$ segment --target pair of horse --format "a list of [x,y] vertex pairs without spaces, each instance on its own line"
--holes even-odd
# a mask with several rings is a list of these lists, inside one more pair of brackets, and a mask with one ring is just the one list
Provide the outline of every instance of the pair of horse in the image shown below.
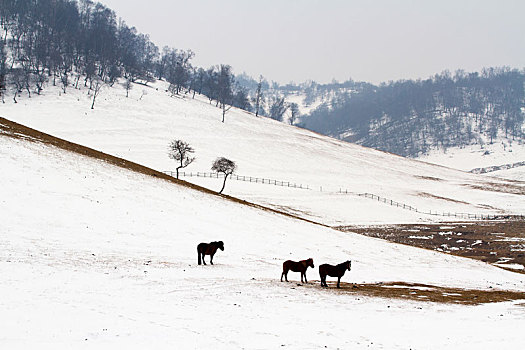
[[[319,273],[322,287],[328,287],[326,280],[326,276],[337,277],[338,279],[337,284],[337,288],[340,288],[340,282],[341,278],[346,272],[351,270],[351,262],[349,260],[337,265],[323,264],[319,266]],[[281,277],[281,283],[284,275],[286,282],[288,282],[287,275],[289,271],[297,272],[301,272],[301,283],[308,283],[306,277],[306,271],[308,267],[314,268],[313,258],[309,258],[311,259],[302,260],[298,262],[288,260],[283,263],[283,271]],[[302,281],[304,276],[304,282]]]

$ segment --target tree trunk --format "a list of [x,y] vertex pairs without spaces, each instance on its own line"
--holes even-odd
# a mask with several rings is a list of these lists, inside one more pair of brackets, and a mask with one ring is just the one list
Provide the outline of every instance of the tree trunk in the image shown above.
[[222,193],[225,187],[226,180],[228,176],[227,173],[224,178],[223,184],[221,190],[220,189],[219,194],[223,194]]

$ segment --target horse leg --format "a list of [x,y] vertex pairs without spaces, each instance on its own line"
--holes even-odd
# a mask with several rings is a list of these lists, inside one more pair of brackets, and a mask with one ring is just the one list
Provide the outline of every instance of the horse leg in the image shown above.
[[204,265],[207,265],[205,261],[205,255],[206,254],[202,253],[202,261]]
[[283,271],[281,275],[281,283],[283,280],[283,276],[285,277],[286,281],[287,282],[288,282],[287,277],[287,272],[289,272],[285,269],[283,269]]
[[198,265],[201,265],[202,264],[201,259],[201,254],[199,250],[198,251]]
[[213,258],[214,254],[210,254],[210,264],[213,265]]
[[341,277],[338,277],[337,288],[340,288],[340,281]]
[[309,283],[307,281],[306,275],[306,271],[302,274],[304,274],[304,277],[305,283]]

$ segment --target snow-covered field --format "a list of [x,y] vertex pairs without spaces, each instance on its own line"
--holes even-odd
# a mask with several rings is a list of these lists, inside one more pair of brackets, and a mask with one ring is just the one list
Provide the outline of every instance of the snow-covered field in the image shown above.
[[[467,171],[477,168],[481,168],[493,166],[499,166],[507,164],[511,164],[525,161],[525,144],[517,142],[509,143],[509,140],[500,140],[491,144],[487,143],[482,147],[478,145],[474,145],[449,149],[445,153],[441,150],[435,150],[426,155],[416,158],[419,160],[441,165],[452,168]],[[485,174],[485,176],[494,176],[516,180],[525,181],[525,167],[518,167],[520,168],[509,169]]]
[[[351,258],[353,268],[342,279],[352,283],[403,282],[472,289],[525,291],[525,275],[502,270],[484,263],[343,232],[247,206],[46,145],[0,136],[0,229],[0,347],[5,348],[249,348],[376,348],[380,349],[515,348],[525,343],[522,327],[525,316],[524,302],[507,302],[470,306],[373,297],[319,288],[317,266],[324,262],[335,264]],[[181,138],[195,147],[197,159],[186,171],[209,172],[213,159],[223,155],[237,162],[241,175],[269,178],[310,186],[308,190],[228,180],[225,193],[328,225],[434,221],[444,219],[404,210],[351,194],[369,192],[423,209],[459,212],[524,214],[523,184],[454,170],[356,146],[232,109],[222,124],[220,111],[203,99],[169,98],[161,81],[152,87],[135,86],[128,100],[120,87],[105,88],[92,111],[86,91],[70,89],[65,95],[50,86],[42,95],[1,105],[0,116],[68,140],[160,170],[174,170],[175,164],[167,155],[168,142]],[[313,258],[317,268],[308,271],[309,285],[279,282],[283,260]],[[196,244],[223,239],[226,251],[216,253],[214,266],[196,266]],[[191,177],[185,179],[218,191],[221,180]],[[289,273],[290,280],[298,281],[298,274]]]
[[521,167],[514,168],[496,171],[490,174],[490,175],[507,179],[510,179],[518,181],[525,182],[525,166],[521,166]]
[[[17,105],[9,102],[1,106],[0,116],[68,140],[160,170],[175,170],[175,162],[167,157],[167,145],[174,139],[183,139],[195,147],[197,160],[185,170],[195,172],[209,172],[213,160],[221,155],[234,160],[238,166],[238,174],[255,177],[275,179],[309,186],[309,191],[235,181],[228,181],[225,193],[330,225],[381,223],[395,223],[443,220],[447,218],[416,213],[346,193],[370,193],[417,208],[422,211],[482,214],[523,214],[525,210],[524,196],[513,193],[521,191],[525,185],[487,176],[476,175],[416,161],[346,143],[234,109],[227,113],[225,123],[221,123],[221,111],[204,98],[171,97],[165,92],[166,84],[158,81],[151,87],[135,85],[128,99],[122,87],[105,88],[97,100],[94,111],[90,109],[91,101],[85,90],[69,89],[65,95],[57,88],[47,87],[43,96],[21,97]],[[221,181],[193,177],[184,179],[216,190],[220,189]]]
[[[330,289],[279,282],[282,260],[314,257],[316,269],[306,272],[310,280],[318,279],[317,266],[324,262],[337,263],[351,258],[353,269],[342,280],[352,282],[404,281],[465,288],[525,290],[525,276],[505,271],[484,263],[337,231],[240,204],[45,145],[6,137],[0,134],[1,191],[0,206],[0,346],[5,349],[150,348],[239,348],[262,349],[284,348],[305,349],[329,348],[354,349],[445,349],[518,348],[525,343],[523,332],[525,308],[519,301],[470,306],[386,299],[337,293]],[[196,243],[223,239],[226,249],[217,253],[214,266],[197,266]],[[298,275],[290,272],[289,279],[297,281]]]

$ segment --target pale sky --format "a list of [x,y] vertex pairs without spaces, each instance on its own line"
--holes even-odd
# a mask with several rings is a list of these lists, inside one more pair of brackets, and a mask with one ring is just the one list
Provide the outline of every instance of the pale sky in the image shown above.
[[139,32],[149,34],[152,41],[161,48],[165,45],[181,49],[192,49],[196,54],[193,64],[206,68],[214,64],[230,64],[236,74],[244,72],[256,78],[261,74],[269,80],[274,80],[280,83],[301,82],[311,79],[320,82],[351,79],[376,83],[391,80],[425,78],[447,69],[453,72],[457,69],[476,71],[488,66],[508,66],[521,69],[525,67],[525,0],[257,0],[103,0],[99,1],[112,9],[131,26],[135,26]]

